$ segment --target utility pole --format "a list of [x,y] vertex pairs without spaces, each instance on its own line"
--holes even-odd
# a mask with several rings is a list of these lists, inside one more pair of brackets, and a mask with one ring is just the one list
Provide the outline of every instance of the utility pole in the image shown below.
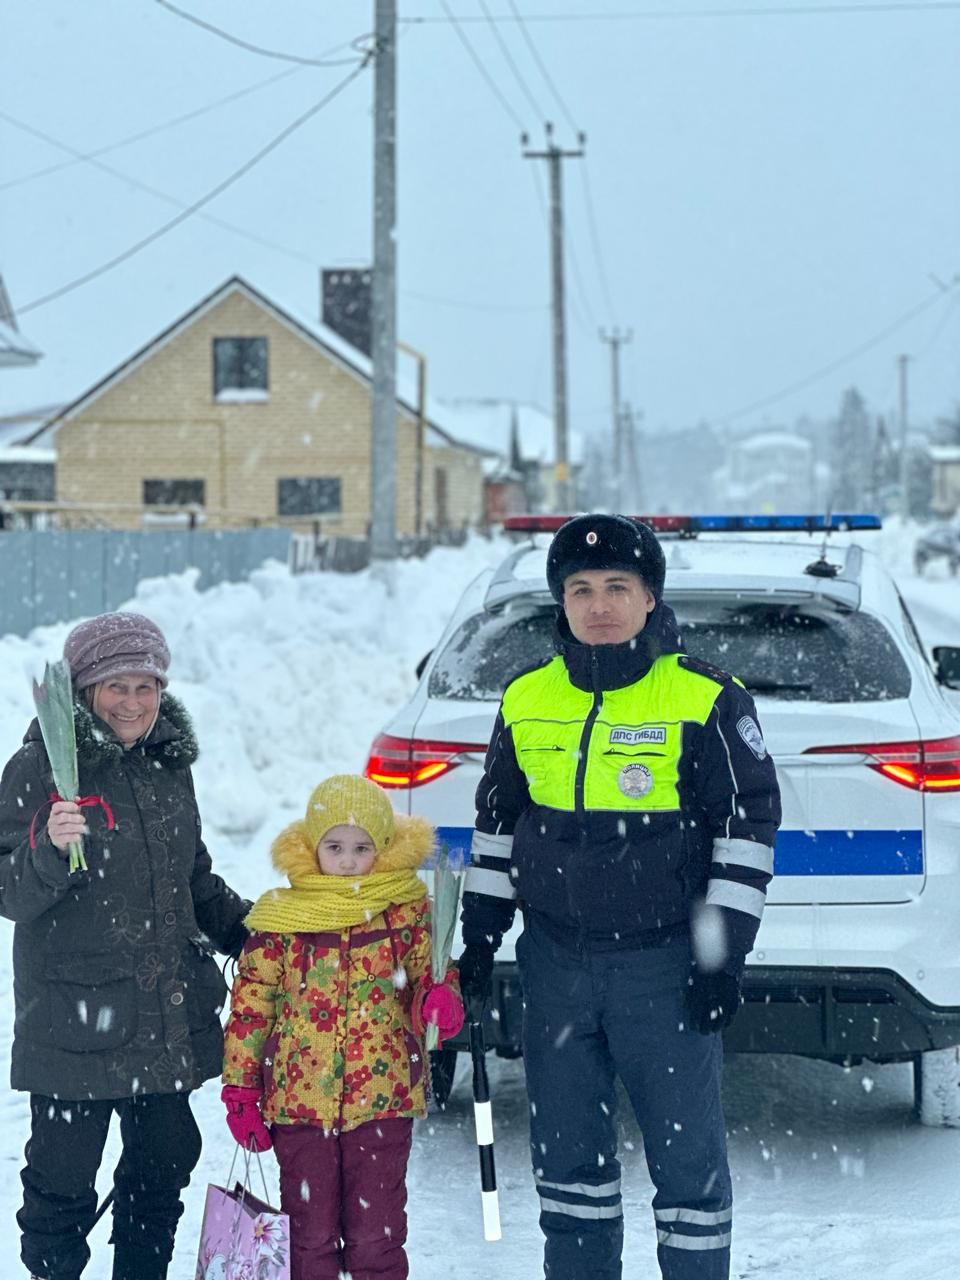
[[396,212],[396,0],[375,0],[375,30],[373,267],[371,297],[371,352],[373,365],[371,419],[370,486],[370,539],[371,561],[393,561],[396,556],[396,257],[395,234]]
[[632,340],[632,331],[628,330],[623,334],[617,326],[610,335],[602,328],[599,334],[601,341],[608,343],[611,349],[612,401],[612,447],[614,473],[612,491],[614,509],[619,513],[622,509],[624,497],[623,476],[625,458],[624,443],[624,423],[620,400],[620,349],[622,345]]
[[900,447],[899,474],[901,494],[901,514],[904,524],[909,519],[910,509],[908,488],[909,474],[908,451],[908,365],[910,357],[902,355],[898,357],[899,375],[899,405]]
[[[547,122],[546,127],[547,146],[544,151],[524,151],[524,158],[546,160],[549,167],[553,338],[554,417],[555,439],[555,508],[562,513],[570,512],[573,503],[568,456],[568,414],[566,368],[562,166],[562,160],[582,157],[585,134],[578,134],[579,150],[565,151],[554,143],[552,123]],[[525,148],[529,143],[525,133],[520,140]]]

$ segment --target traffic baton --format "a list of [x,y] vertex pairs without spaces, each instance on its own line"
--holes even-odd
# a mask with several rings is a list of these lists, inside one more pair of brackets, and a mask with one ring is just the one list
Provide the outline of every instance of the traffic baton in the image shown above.
[[473,1069],[474,1118],[480,1165],[482,1213],[485,1241],[496,1241],[501,1239],[501,1228],[495,1166],[492,1112],[485,1058],[485,1049],[482,1026],[479,1021],[471,1021],[469,1025],[469,1040]]

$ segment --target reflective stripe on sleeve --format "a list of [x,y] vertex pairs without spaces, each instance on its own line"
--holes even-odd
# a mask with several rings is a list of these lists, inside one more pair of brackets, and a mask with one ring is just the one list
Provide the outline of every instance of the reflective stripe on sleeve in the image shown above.
[[772,847],[748,840],[731,838],[715,838],[713,845],[713,859],[715,863],[734,865],[759,871],[772,876],[774,863],[774,852]]
[[705,901],[709,905],[732,908],[753,916],[758,919],[762,917],[765,901],[765,895],[761,890],[726,879],[712,878],[709,882]]
[[516,889],[509,877],[507,866],[501,871],[472,865],[467,868],[464,883],[464,892],[478,893],[509,900],[516,899]]
[[475,863],[485,857],[504,859],[510,859],[514,839],[513,835],[501,835],[491,834],[475,830],[473,834],[471,846],[471,860]]

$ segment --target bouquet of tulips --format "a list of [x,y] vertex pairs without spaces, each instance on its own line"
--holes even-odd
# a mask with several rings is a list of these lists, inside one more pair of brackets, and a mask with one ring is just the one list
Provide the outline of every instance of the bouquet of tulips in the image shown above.
[[[435,984],[443,984],[449,967],[464,872],[462,862],[452,864],[446,844],[442,844],[437,855],[433,873],[433,890],[431,905],[432,978]],[[428,1052],[437,1049],[439,1032],[436,1024],[427,1025],[425,1046]]]
[[[72,682],[68,663],[62,659],[52,664],[46,663],[43,682],[33,681],[33,695],[40,728],[50,764],[57,793],[61,799],[72,800],[77,797],[79,789]],[[69,868],[71,873],[87,869],[82,843],[80,839],[69,846]]]

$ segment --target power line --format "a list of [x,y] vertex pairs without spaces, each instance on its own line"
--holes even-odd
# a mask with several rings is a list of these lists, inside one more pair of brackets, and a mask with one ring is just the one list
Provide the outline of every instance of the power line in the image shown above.
[[[335,61],[325,60],[325,55],[315,58],[309,58],[270,49],[245,41],[218,27],[174,5],[168,0],[154,0],[163,8],[180,18],[236,46],[265,57],[277,59],[302,65],[323,66],[334,66],[351,65],[352,59]],[[327,52],[332,53],[348,47],[357,48],[356,43],[351,41],[337,46]]]
[[[0,111],[1,120],[33,136],[74,156],[76,162],[84,162],[105,173],[156,198],[183,209],[188,208],[188,202],[145,182],[122,170],[80,152],[52,136],[20,120],[6,112]],[[260,245],[295,259],[315,265],[312,258],[298,251],[293,250],[257,233],[209,213],[198,213],[200,218]]]
[[[944,296],[944,288],[939,288],[935,294],[929,296],[899,317],[879,333],[856,348],[807,376],[774,393],[740,408],[717,419],[718,425],[726,425],[737,418],[766,407],[820,380],[878,345],[911,320],[928,309]],[[960,279],[956,279],[948,288],[953,291],[960,283]]]
[[545,118],[544,114],[521,73],[502,35],[496,22],[490,13],[486,0],[479,0],[480,6],[486,16],[490,26],[503,55],[523,94],[532,108],[535,117],[542,122]]
[[581,130],[573,118],[538,52],[527,27],[524,19],[513,0],[508,0],[512,14],[520,27],[521,33],[536,64],[548,88],[566,119],[574,134],[579,134]]
[[[519,131],[523,132],[524,124],[490,74],[477,54],[462,28],[460,19],[455,16],[445,0],[440,0],[441,6],[446,14],[449,22],[453,24],[454,30],[480,74],[503,109],[513,122]],[[470,19],[474,21],[483,21],[483,19]]]
[[[99,157],[121,149],[171,128],[194,119],[301,72],[303,68],[291,67],[266,79],[191,111],[171,118],[114,142],[85,153],[69,147],[53,139],[49,139],[53,144],[70,153],[73,158],[0,183],[0,191],[20,186],[62,170],[82,161],[92,162]],[[8,116],[10,122],[21,128],[28,127]],[[44,136],[37,131],[37,136]]]
[[317,103],[299,116],[239,168],[175,217],[153,232],[103,264],[53,291],[18,308],[18,314],[23,314],[40,307],[76,289],[111,270],[166,234],[201,209],[252,169],[287,138],[324,108],[362,73],[370,59],[369,54],[357,67]]
[[[905,0],[899,3],[835,3],[816,6],[804,4],[782,5],[763,8],[749,7],[732,7],[714,10],[700,8],[664,10],[641,9],[597,12],[584,11],[576,12],[527,14],[523,21],[531,23],[596,22],[613,21],[711,19],[767,18],[772,17],[894,14],[901,12],[951,12],[960,10],[960,0]],[[433,15],[408,15],[403,18],[406,23],[421,25],[442,25],[446,20]],[[516,16],[503,14],[494,16],[495,21],[517,21]],[[475,23],[483,20],[472,16],[460,21]]]

